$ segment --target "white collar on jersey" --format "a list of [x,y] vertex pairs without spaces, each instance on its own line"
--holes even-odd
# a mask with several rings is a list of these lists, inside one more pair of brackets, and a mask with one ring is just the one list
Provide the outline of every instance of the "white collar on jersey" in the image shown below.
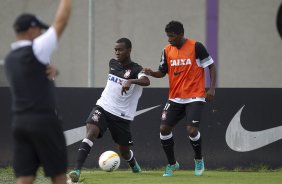
[[19,40],[17,41],[12,43],[11,46],[12,50],[18,49],[18,48],[27,46],[32,45],[32,42],[29,40]]

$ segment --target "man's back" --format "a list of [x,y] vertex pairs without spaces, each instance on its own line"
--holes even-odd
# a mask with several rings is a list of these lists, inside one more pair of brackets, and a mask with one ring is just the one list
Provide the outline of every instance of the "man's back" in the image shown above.
[[55,110],[55,92],[53,79],[57,74],[56,69],[50,65],[50,58],[56,48],[57,43],[63,32],[67,24],[71,11],[71,0],[60,0],[55,18],[51,27],[50,27],[39,19],[35,15],[28,13],[21,14],[16,19],[13,26],[16,35],[16,41],[11,45],[12,51],[6,56],[5,63],[6,74],[11,87],[13,105],[12,106],[13,115],[12,124],[13,146],[13,153],[14,157],[13,164],[14,171],[18,184],[32,184],[35,179],[37,171],[40,165],[44,168],[45,176],[51,177],[54,184],[66,184],[67,156],[66,144],[61,122]]
[[46,66],[39,62],[35,56],[31,45],[28,46],[22,47],[11,51],[7,56],[5,60],[5,68],[7,76],[11,86],[12,97],[13,101],[12,106],[12,110],[17,113],[29,111],[33,112],[46,111],[55,111],[54,82],[47,79],[46,72]]

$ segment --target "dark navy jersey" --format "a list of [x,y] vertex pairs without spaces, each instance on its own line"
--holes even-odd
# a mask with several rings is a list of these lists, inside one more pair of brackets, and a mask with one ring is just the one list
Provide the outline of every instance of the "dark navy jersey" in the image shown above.
[[106,86],[100,98],[96,104],[100,106],[105,110],[115,115],[128,120],[133,120],[135,115],[138,101],[142,93],[143,86],[132,84],[130,88],[127,92],[122,95],[121,92],[123,83],[130,79],[137,79],[143,76],[147,76],[142,72],[143,68],[138,63],[132,62],[124,66],[120,64],[117,60],[111,59],[109,63],[109,72]]

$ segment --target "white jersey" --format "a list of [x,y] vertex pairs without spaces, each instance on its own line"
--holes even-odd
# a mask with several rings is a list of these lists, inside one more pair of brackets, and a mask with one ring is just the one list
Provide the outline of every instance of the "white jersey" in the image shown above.
[[125,66],[122,66],[117,60],[113,59],[109,61],[109,73],[107,83],[102,94],[100,98],[95,105],[98,105],[108,112],[121,118],[129,120],[133,120],[136,112],[138,101],[142,93],[143,87],[139,85],[132,84],[129,90],[125,93],[121,94],[122,88],[122,84],[129,79],[137,79],[142,76],[146,76],[142,71],[142,67],[136,63],[132,62]]

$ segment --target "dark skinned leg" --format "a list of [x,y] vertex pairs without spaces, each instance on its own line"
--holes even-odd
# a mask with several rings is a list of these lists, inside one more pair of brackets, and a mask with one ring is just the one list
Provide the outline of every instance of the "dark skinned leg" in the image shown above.
[[132,151],[130,151],[130,147],[128,146],[118,145],[119,147],[119,151],[121,155],[128,163],[130,167],[134,167],[136,163],[136,161]]
[[160,137],[162,146],[167,158],[168,162],[170,165],[174,165],[176,162],[175,156],[174,153],[174,142],[172,134],[173,127],[167,126],[169,125],[163,125],[163,123],[160,127]]
[[93,143],[98,136],[100,131],[100,130],[96,125],[87,123],[86,128],[87,133],[86,137],[82,142],[79,148],[76,165],[75,169],[76,169],[80,170],[84,163],[91,149]]
[[188,126],[186,127],[187,131],[188,136],[189,134],[190,142],[194,150],[195,154],[195,159],[202,159],[201,144],[201,138],[200,133],[197,127]]

